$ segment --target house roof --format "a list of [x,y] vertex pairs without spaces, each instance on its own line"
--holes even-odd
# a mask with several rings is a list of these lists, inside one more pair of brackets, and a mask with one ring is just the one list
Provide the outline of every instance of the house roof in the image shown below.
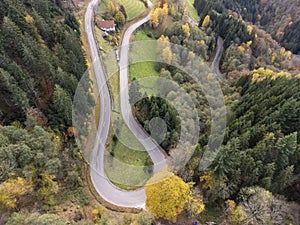
[[101,28],[104,29],[104,28],[107,29],[114,28],[115,26],[114,20],[105,20],[99,21],[100,20],[96,21],[97,26],[101,29]]

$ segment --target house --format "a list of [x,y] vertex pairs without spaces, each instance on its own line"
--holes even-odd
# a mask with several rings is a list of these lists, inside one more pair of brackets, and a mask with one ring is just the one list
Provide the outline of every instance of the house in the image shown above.
[[114,22],[114,20],[103,20],[101,21],[97,20],[96,23],[97,27],[102,30],[106,32],[113,31],[115,31],[115,26],[116,26]]

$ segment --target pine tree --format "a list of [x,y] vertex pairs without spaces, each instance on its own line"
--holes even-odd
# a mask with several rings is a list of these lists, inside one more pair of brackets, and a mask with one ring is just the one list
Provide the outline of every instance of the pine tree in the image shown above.
[[72,103],[71,99],[65,91],[66,90],[62,89],[59,85],[56,85],[55,88],[52,99],[53,101],[53,106],[56,112],[57,112],[57,116],[56,120],[58,123],[59,124],[61,123],[66,125],[69,126],[71,125],[72,109]]

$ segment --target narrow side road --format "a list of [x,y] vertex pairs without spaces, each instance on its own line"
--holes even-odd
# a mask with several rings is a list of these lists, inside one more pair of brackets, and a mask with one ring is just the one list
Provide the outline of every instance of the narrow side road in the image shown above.
[[230,84],[222,75],[219,68],[220,66],[220,61],[224,50],[223,43],[224,45],[224,40],[219,36],[217,40],[217,51],[211,66],[213,72],[217,79],[223,83],[223,84],[228,85]]

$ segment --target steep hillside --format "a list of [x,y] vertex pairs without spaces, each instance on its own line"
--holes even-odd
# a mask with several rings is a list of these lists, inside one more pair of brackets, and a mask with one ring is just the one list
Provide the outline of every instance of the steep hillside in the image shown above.
[[[78,220],[87,225],[90,221],[84,221],[84,209],[89,203],[84,190],[82,181],[83,161],[81,153],[75,142],[74,131],[71,127],[72,101],[78,83],[87,68],[85,58],[80,39],[79,25],[73,14],[66,10],[73,1],[47,0],[2,0],[0,4],[0,224],[74,224]],[[94,104],[90,94],[82,90],[80,96],[81,103],[88,102]],[[89,87],[89,80],[85,79],[85,88]],[[85,122],[86,114],[84,114],[81,122]],[[87,109],[84,113],[89,113],[88,106]]]
[[[0,95],[1,99],[0,106],[0,123],[7,124],[15,120],[25,121],[27,114],[34,114],[34,117],[43,124],[57,125],[62,124],[66,126],[71,126],[71,117],[66,115],[71,112],[71,102],[79,80],[87,68],[81,45],[80,38],[79,25],[74,16],[63,9],[60,1],[38,0],[27,1],[13,0],[5,0],[0,2],[0,71],[1,75],[0,79]],[[59,99],[63,99],[66,104],[59,104]]]

